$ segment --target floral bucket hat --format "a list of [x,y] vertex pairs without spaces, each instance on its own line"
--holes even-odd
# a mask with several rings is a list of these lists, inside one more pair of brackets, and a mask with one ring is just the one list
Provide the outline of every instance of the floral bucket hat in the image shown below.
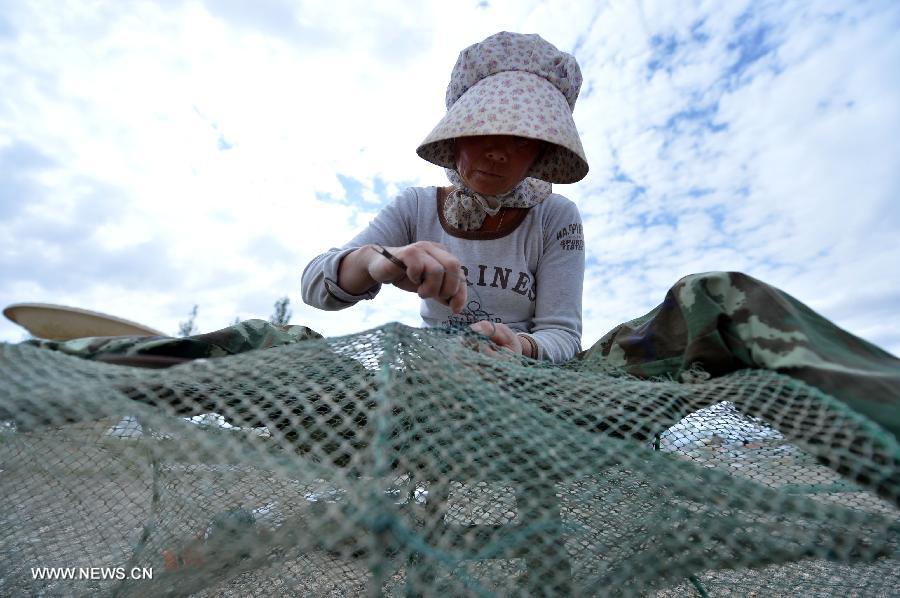
[[461,52],[452,73],[446,96],[447,113],[417,149],[417,154],[425,160],[446,168],[455,169],[455,138],[482,135],[512,135],[542,140],[550,144],[536,161],[526,176],[553,183],[574,183],[585,177],[589,166],[571,113],[581,88],[582,76],[577,61],[572,55],[561,51],[537,35],[501,32],[467,48]]

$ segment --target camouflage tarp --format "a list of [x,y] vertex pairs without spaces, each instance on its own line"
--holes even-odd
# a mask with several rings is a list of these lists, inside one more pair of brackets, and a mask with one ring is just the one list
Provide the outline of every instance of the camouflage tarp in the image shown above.
[[26,343],[84,358],[113,363],[146,367],[167,367],[195,359],[227,356],[254,350],[287,345],[303,340],[324,338],[320,334],[305,326],[294,325],[276,326],[260,319],[250,319],[214,332],[183,337],[139,336],[92,337],[61,341],[33,339]]
[[742,273],[712,272],[685,276],[672,287],[661,304],[645,315],[617,326],[581,355],[584,360],[600,359],[639,377],[667,376],[688,382],[699,375],[716,377],[743,368],[759,368],[777,371],[812,384],[841,400],[898,436],[900,429],[900,359],[872,344],[843,330],[788,294]]

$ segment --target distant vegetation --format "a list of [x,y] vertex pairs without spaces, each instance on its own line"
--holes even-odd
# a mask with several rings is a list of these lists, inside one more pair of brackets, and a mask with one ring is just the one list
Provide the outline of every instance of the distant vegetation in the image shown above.
[[289,324],[292,313],[289,308],[290,302],[289,297],[285,296],[275,302],[274,306],[275,310],[269,320],[273,325],[282,326]]
[[187,320],[179,323],[178,337],[185,337],[197,333],[197,330],[195,322],[198,311],[198,305],[195,304],[192,309]]
[[[277,326],[281,326],[288,325],[292,316],[292,312],[290,309],[290,300],[288,296],[285,296],[275,302],[273,314],[269,318],[269,322]],[[190,336],[199,332],[196,325],[196,319],[198,312],[198,305],[194,305],[186,321],[180,322],[177,336],[182,337]],[[236,325],[241,322],[241,318],[236,316],[230,325]]]

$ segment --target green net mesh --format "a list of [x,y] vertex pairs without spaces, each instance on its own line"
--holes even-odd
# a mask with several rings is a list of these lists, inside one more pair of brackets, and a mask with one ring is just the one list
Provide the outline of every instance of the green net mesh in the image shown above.
[[[558,366],[479,355],[462,336],[393,324],[355,335],[317,340],[154,370],[99,363],[27,345],[0,345],[0,595],[201,595],[597,595],[896,595],[900,584],[898,561],[899,448],[893,435],[814,387],[772,371],[744,370],[718,378],[688,382],[640,380],[590,358]],[[36,579],[34,568],[122,567],[126,579]],[[131,579],[131,568],[152,569],[152,579]]]

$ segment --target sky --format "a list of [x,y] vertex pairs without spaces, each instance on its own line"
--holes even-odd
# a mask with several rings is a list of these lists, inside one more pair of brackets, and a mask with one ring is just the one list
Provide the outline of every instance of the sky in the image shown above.
[[[377,298],[336,313],[304,306],[299,292],[302,269],[317,254],[347,242],[405,187],[448,184],[442,170],[418,158],[414,150],[444,113],[444,93],[459,50],[500,30],[535,33],[578,58],[585,80],[574,114],[591,169],[584,181],[553,188],[576,203],[583,216],[586,247],[583,348],[588,348],[609,329],[653,309],[681,276],[704,271],[739,270],[780,288],[854,334],[900,355],[900,2],[886,1],[628,0],[402,2],[265,0],[53,1],[0,0],[0,305],[40,301],[95,310],[136,321],[174,335],[196,304],[199,332],[216,330],[238,319],[270,317],[276,299],[290,297],[294,323],[307,325],[327,336],[349,334],[393,321],[418,325],[418,296],[387,286]],[[18,342],[27,334],[2,318],[0,341]]]

